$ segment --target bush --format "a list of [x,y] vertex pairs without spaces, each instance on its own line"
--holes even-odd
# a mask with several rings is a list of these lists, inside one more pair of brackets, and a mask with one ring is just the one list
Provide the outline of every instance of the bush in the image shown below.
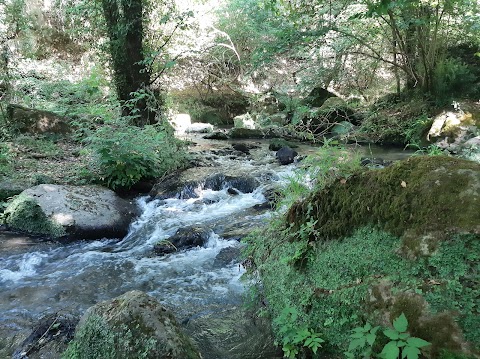
[[125,124],[125,121],[116,121],[97,129],[93,135],[87,138],[88,146],[92,153],[91,160],[91,170],[104,184],[113,189],[122,188],[130,188],[142,179],[155,178],[165,175],[182,166],[185,159],[185,153],[182,148],[182,144],[171,135],[167,128],[161,125],[149,125],[142,128]]

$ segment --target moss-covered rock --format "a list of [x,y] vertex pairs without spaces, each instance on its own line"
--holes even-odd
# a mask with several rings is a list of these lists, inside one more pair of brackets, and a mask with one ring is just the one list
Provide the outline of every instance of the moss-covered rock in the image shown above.
[[[299,314],[291,328],[311,328],[325,340],[321,354],[313,357],[335,357],[349,346],[351,330],[367,323],[388,327],[403,312],[409,320],[409,334],[432,343],[424,353],[430,358],[472,358],[480,355],[480,288],[478,278],[480,259],[480,165],[469,161],[447,157],[414,157],[384,169],[360,171],[348,178],[341,178],[292,206],[285,217],[278,218],[268,228],[250,236],[246,253],[247,261],[260,275],[262,282],[261,303],[268,303],[277,337],[283,343],[282,327],[278,320],[287,307]],[[379,353],[388,339],[381,334],[373,351]]]
[[288,222],[293,223],[296,227],[312,218],[316,220],[315,228],[320,235],[316,238],[329,239],[350,234],[354,229],[367,225],[376,225],[396,235],[422,236],[432,232],[442,232],[455,231],[480,233],[480,164],[471,161],[441,156],[418,156],[399,162],[387,168],[375,171],[362,171],[344,180],[340,180],[333,184],[312,194],[309,198],[292,206],[287,215]]
[[92,358],[113,359],[129,359],[133,358],[152,359],[200,359],[200,355],[190,340],[181,330],[173,314],[152,297],[140,291],[131,291],[110,301],[102,302],[90,308],[81,319],[76,331],[74,339],[63,356],[64,359],[88,359]]
[[66,235],[66,232],[61,225],[57,224],[46,215],[38,203],[32,198],[27,195],[20,194],[10,203],[4,213],[4,220],[8,227],[15,230],[36,235],[43,235],[56,238]]
[[119,197],[111,190],[98,186],[76,186],[43,184],[25,190],[10,203],[4,213],[4,222],[11,230],[25,232],[31,234],[56,238],[60,237],[82,239],[93,239],[122,237],[127,234],[129,225],[137,213],[135,205]]

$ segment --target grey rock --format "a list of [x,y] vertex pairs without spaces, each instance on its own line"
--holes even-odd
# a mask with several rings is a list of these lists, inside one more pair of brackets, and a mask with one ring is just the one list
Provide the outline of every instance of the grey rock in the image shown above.
[[294,162],[294,158],[299,154],[297,152],[289,147],[284,147],[277,151],[276,156],[278,160],[281,165],[286,165],[290,164]]
[[226,140],[229,138],[227,134],[223,132],[219,131],[214,131],[213,133],[205,135],[203,138],[205,139],[222,140]]
[[25,190],[12,201],[5,211],[5,223],[10,229],[36,235],[42,235],[57,238],[95,239],[108,238],[121,238],[127,234],[130,223],[137,214],[137,209],[134,204],[123,199],[109,189],[99,186],[76,186],[43,184]]
[[158,255],[163,255],[168,254],[174,252],[178,250],[191,248],[199,246],[204,246],[207,242],[210,236],[210,231],[205,229],[201,227],[185,227],[187,228],[182,228],[177,231],[176,234],[170,237],[166,240],[161,241],[154,245],[154,252]]

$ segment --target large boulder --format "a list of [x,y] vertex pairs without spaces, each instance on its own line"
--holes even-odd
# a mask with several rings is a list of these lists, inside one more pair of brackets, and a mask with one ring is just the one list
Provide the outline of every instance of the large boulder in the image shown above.
[[382,228],[397,235],[416,234],[422,237],[425,233],[443,231],[448,232],[455,231],[480,233],[480,164],[462,159],[442,156],[417,156],[377,171],[362,171],[346,179],[341,180],[313,194],[307,199],[292,206],[287,215],[289,222],[299,225],[312,216],[316,219],[315,228],[320,229],[323,237],[329,239],[347,235],[356,228],[366,225],[377,225],[381,222]]
[[8,206],[4,213],[5,224],[12,230],[25,232],[31,234],[59,238],[97,239],[104,238],[120,238],[127,234],[129,225],[137,213],[135,205],[119,197],[111,190],[98,186],[76,186],[43,184],[28,189],[19,194]]
[[164,307],[154,298],[140,291],[132,291],[112,300],[99,303],[87,310],[76,329],[75,337],[62,358],[69,359],[80,358],[125,359],[135,358],[152,359],[201,359],[200,355],[189,338],[182,332],[173,314]]
[[69,133],[71,129],[68,121],[64,118],[52,112],[48,111],[27,108],[16,104],[10,104],[7,108],[7,118],[12,127],[22,133],[27,133],[42,134],[46,133],[63,134]]

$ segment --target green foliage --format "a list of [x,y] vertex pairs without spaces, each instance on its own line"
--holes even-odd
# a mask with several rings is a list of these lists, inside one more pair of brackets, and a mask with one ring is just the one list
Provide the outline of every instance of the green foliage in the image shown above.
[[287,178],[287,182],[281,189],[281,193],[277,208],[283,208],[288,207],[298,200],[306,197],[314,189],[320,189],[337,180],[349,178],[353,173],[361,168],[360,161],[360,157],[358,153],[349,151],[341,146],[336,141],[324,139],[324,145],[317,149],[315,153],[310,155],[303,160],[293,174]]
[[112,330],[106,321],[102,318],[95,315],[91,315],[75,334],[75,338],[69,345],[67,349],[62,355],[62,359],[90,359],[94,358],[111,359],[127,359],[134,358],[145,359],[151,357],[150,352],[156,347],[156,340],[148,335],[138,335],[140,331],[136,331],[134,335],[131,330],[124,326],[118,331]]
[[418,155],[423,156],[421,155],[434,156],[444,156],[449,154],[450,153],[446,150],[445,150],[434,144],[432,144],[428,146],[419,150],[415,151],[414,155]]
[[388,359],[398,359],[400,354],[402,358],[413,359],[418,359],[420,354],[420,349],[431,344],[430,343],[422,339],[416,337],[412,337],[407,331],[408,325],[408,321],[405,315],[402,313],[398,318],[393,321],[393,329],[390,328],[383,331],[384,335],[390,339],[390,340],[384,347],[380,355],[381,358]]
[[[307,169],[312,178],[319,178],[318,184],[302,187],[300,181],[292,181],[297,191],[286,189],[286,193],[296,193],[303,197],[310,188],[324,188],[315,198],[320,202],[304,201],[305,216],[296,227],[286,224],[282,206],[267,228],[253,233],[246,239],[248,244],[245,254],[262,280],[262,292],[274,318],[285,318],[284,308],[297,314],[288,316],[290,328],[322,328],[322,338],[326,344],[324,350],[345,350],[349,342],[356,339],[350,351],[368,356],[368,352],[374,349],[371,344],[378,331],[369,325],[357,330],[354,338],[348,336],[348,332],[362,322],[378,320],[378,310],[385,310],[382,303],[369,306],[373,298],[377,298],[376,287],[379,283],[390,283],[394,286],[393,293],[411,292],[422,295],[432,313],[460,313],[457,317],[439,316],[420,322],[415,311],[406,304],[405,314],[411,323],[408,328],[411,337],[422,338],[432,343],[432,354],[438,353],[440,348],[456,348],[452,338],[456,336],[455,321],[459,324],[467,339],[472,343],[480,342],[478,315],[478,282],[475,278],[480,260],[478,235],[461,235],[448,240],[440,238],[427,245],[431,254],[412,261],[398,254],[404,251],[418,256],[419,239],[401,239],[372,227],[364,227],[353,231],[349,219],[365,206],[367,218],[372,219],[375,206],[385,204],[389,209],[380,211],[390,219],[389,211],[398,199],[373,199],[375,204],[367,202],[377,191],[397,189],[402,191],[415,186],[410,179],[406,180],[406,187],[402,186],[400,179],[391,185],[385,184],[377,186],[369,179],[361,188],[366,197],[359,196],[349,185],[357,175],[347,177],[351,169],[348,165],[339,172],[331,170],[332,166],[341,169],[338,163],[339,157],[348,157],[337,150],[330,160],[328,154],[324,156],[326,164],[313,160],[309,166],[320,166],[322,170]],[[393,339],[399,354],[402,350],[406,357],[415,357],[421,343],[411,339],[407,343],[406,326],[401,316],[395,323],[394,327],[398,332],[398,338]],[[425,178],[426,174],[415,173],[415,166],[411,161],[424,163],[418,167],[428,172],[430,168],[439,168],[445,165],[446,158],[442,157],[435,160],[412,159],[404,164],[409,168],[399,176],[405,180],[407,172],[417,178]],[[327,214],[331,220],[337,221],[345,233],[351,233],[341,240],[323,242],[322,237],[327,225],[317,222]],[[335,204],[341,202],[341,196],[330,191],[331,186],[345,189],[347,196],[356,205],[333,209],[328,207],[317,209],[318,203],[327,203],[333,196]],[[390,169],[371,171],[359,176],[381,175],[382,171],[397,171]],[[464,188],[460,179],[454,179],[455,187]],[[278,324],[275,328],[279,341],[283,344]],[[369,222],[373,225],[384,223],[385,218]],[[462,205],[462,214],[456,221],[466,216],[466,207]],[[442,194],[454,188],[448,182],[443,183],[449,187]],[[394,352],[393,343],[385,349]],[[432,224],[431,220],[421,219],[424,223]],[[396,217],[401,217],[400,211],[394,211]],[[447,171],[449,179],[455,171]],[[295,202],[293,196],[286,203]],[[408,211],[409,218],[416,212]],[[371,187],[376,191],[365,191]],[[440,220],[444,226],[448,221]]]
[[320,347],[321,348],[324,341],[320,336],[320,334],[306,327],[297,327],[298,312],[295,308],[287,307],[280,314],[273,322],[278,328],[278,333],[281,338],[282,348],[285,357],[290,358],[296,358],[298,354],[302,351],[302,347],[309,348],[315,355]]
[[54,137],[50,136],[33,136],[21,135],[16,138],[14,142],[16,146],[20,148],[23,152],[27,154],[31,153],[35,155],[39,155],[43,157],[53,158],[58,156],[61,154],[61,150],[58,145],[55,141]]
[[433,94],[438,105],[444,105],[449,103],[456,96],[461,96],[463,97],[473,93],[478,90],[475,86],[475,84],[478,79],[468,66],[459,59],[455,58],[447,58],[437,62],[434,71],[434,77]]
[[116,121],[105,125],[97,129],[93,135],[87,138],[88,146],[92,152],[91,161],[91,167],[95,174],[109,187],[113,189],[120,188],[129,188],[142,179],[149,178],[158,178],[182,166],[185,159],[185,154],[182,148],[182,144],[173,137],[167,128],[160,125],[148,125],[142,128],[126,124],[122,121]]
[[350,335],[351,340],[348,349],[348,351],[344,353],[347,358],[352,359],[356,358],[353,352],[360,352],[361,358],[370,358],[372,355],[372,349],[374,344],[377,337],[377,332],[380,326],[373,327],[370,323],[366,323],[364,327],[358,327],[353,329],[353,334]]
[[399,97],[387,96],[370,107],[365,119],[362,123],[359,131],[366,136],[372,142],[377,142],[387,144],[393,143],[394,144],[420,146],[422,145],[422,137],[431,122],[427,115],[430,109],[429,103],[418,94],[411,93],[410,95],[404,97]]
[[[386,343],[378,357],[386,359],[398,359],[399,357],[410,359],[418,359],[420,354],[420,348],[430,345],[427,341],[419,338],[413,337],[407,332],[408,322],[406,317],[403,313],[393,321],[393,328],[383,329],[383,333],[390,341]],[[356,359],[355,352],[359,352],[362,358],[370,358],[373,354],[372,349],[377,338],[377,332],[380,326],[372,327],[368,322],[365,326],[354,328],[354,332],[351,336],[352,339],[349,346],[348,352],[345,352],[346,357],[350,359]]]

